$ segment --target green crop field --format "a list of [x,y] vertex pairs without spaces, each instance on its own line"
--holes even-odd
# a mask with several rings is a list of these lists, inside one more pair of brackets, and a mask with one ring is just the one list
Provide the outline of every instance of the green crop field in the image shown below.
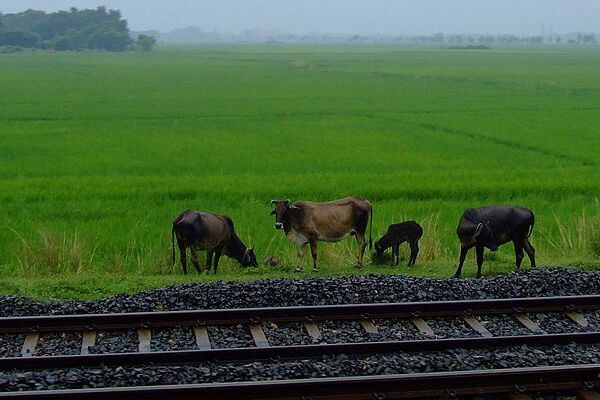
[[[27,53],[0,55],[0,292],[46,297],[88,298],[187,281],[294,276],[295,248],[273,224],[269,202],[272,198],[326,200],[352,195],[366,196],[374,205],[374,234],[381,235],[390,223],[413,218],[426,229],[415,268],[368,264],[361,272],[352,267],[358,247],[352,237],[338,244],[319,244],[321,275],[360,273],[406,273],[444,277],[452,275],[458,254],[457,223],[465,208],[497,203],[516,204],[531,208],[537,216],[532,240],[541,266],[570,265],[597,269],[600,265],[600,54],[596,49],[524,48],[479,51],[388,47],[272,45],[165,47],[151,53]],[[244,269],[224,258],[217,277],[191,273],[184,278],[180,266],[171,267],[171,220],[187,207],[230,215],[243,242],[255,246],[260,262],[268,255],[280,255],[283,266]],[[511,271],[515,265],[511,244],[486,257],[483,275]],[[464,269],[465,277],[475,276],[474,254],[470,254]],[[302,276],[311,276],[308,254]]]

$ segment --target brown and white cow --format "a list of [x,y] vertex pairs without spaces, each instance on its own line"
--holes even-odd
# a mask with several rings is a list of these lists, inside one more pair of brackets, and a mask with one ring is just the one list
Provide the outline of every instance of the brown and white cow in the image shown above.
[[[187,274],[186,250],[189,246],[191,253],[191,260],[197,272],[202,273],[197,258],[197,251],[207,250],[207,273],[210,272],[211,265],[214,255],[214,273],[216,274],[220,256],[223,254],[238,261],[243,266],[257,266],[257,261],[252,248],[247,248],[236,234],[232,220],[227,215],[216,215],[211,213],[191,210],[186,210],[175,219],[172,224],[172,230],[173,242],[176,236],[179,252],[184,274]],[[175,248],[173,243],[173,264],[175,263]]]
[[366,245],[365,234],[367,226],[371,218],[369,245],[370,249],[372,245],[371,231],[372,227],[372,205],[366,200],[359,197],[348,197],[343,199],[326,202],[320,202],[300,201],[290,204],[290,200],[272,200],[271,203],[276,205],[271,214],[276,216],[275,229],[283,229],[288,238],[298,246],[298,265],[295,271],[301,271],[301,263],[303,259],[306,244],[310,245],[313,262],[313,270],[318,270],[317,263],[317,241],[337,242],[349,235],[355,235],[359,245],[359,253],[357,263],[358,267],[362,266],[362,262]]

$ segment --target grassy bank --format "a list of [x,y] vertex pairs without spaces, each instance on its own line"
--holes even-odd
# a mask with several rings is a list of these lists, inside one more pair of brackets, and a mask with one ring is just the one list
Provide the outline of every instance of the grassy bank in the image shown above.
[[[600,54],[593,51],[562,49],[514,49],[474,52],[455,50],[384,47],[244,46],[167,47],[149,54],[39,53],[0,55],[0,272],[3,291],[47,296],[86,297],[195,279],[182,277],[180,267],[171,268],[170,222],[182,209],[193,208],[231,215],[244,242],[255,246],[260,260],[275,253],[285,261],[280,270],[241,270],[230,262],[223,263],[222,279],[245,279],[288,275],[295,260],[295,248],[274,228],[268,201],[273,198],[326,200],[354,194],[368,198],[374,204],[374,232],[379,236],[390,223],[413,218],[425,227],[421,256],[415,274],[449,276],[457,257],[456,225],[464,208],[492,203],[518,204],[534,209],[537,223],[532,238],[542,264],[597,265],[600,253],[600,167],[600,112]],[[346,274],[357,249],[350,238],[342,244],[320,247],[324,274]],[[505,270],[513,257],[508,245],[496,256],[491,256],[486,273]],[[389,268],[370,266],[366,271],[387,272]]]

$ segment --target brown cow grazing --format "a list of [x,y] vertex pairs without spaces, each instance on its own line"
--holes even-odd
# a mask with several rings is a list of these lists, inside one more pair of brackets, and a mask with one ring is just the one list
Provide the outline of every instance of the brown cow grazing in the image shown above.
[[[372,206],[367,200],[357,197],[348,197],[343,199],[327,202],[320,202],[298,201],[291,205],[289,200],[272,200],[271,204],[277,205],[271,214],[276,216],[275,228],[284,230],[287,237],[298,246],[298,265],[295,271],[301,271],[300,263],[303,259],[306,244],[310,245],[313,262],[313,270],[317,272],[317,241],[336,242],[341,240],[348,235],[355,235],[360,246],[357,265],[361,267],[366,244],[365,237],[366,228],[370,217],[372,221]],[[372,248],[371,230],[373,225],[371,220],[369,247]]]
[[173,265],[175,261],[175,252],[174,241],[176,236],[180,254],[180,258],[184,273],[187,275],[186,248],[190,248],[192,262],[197,272],[202,273],[197,258],[197,251],[207,250],[207,273],[209,272],[214,254],[214,273],[216,274],[220,256],[223,254],[238,261],[243,266],[257,266],[257,261],[253,251],[254,247],[249,249],[244,245],[235,232],[232,220],[227,216],[192,210],[186,210],[177,217],[172,223],[173,249]]
[[414,265],[419,251],[418,241],[423,236],[423,230],[421,226],[414,221],[406,221],[404,222],[390,225],[386,233],[378,240],[374,244],[377,256],[377,257],[381,257],[387,248],[392,247],[392,258],[391,265],[394,266],[399,264],[399,245],[404,242],[408,242],[411,250],[408,266]]
[[486,247],[492,251],[496,251],[500,245],[513,240],[516,258],[516,266],[519,270],[524,255],[523,250],[527,252],[532,267],[535,267],[535,250],[529,240],[534,224],[535,219],[532,211],[528,209],[514,206],[495,205],[472,209],[468,209],[464,212],[457,229],[457,234],[460,240],[461,246],[459,265],[454,277],[460,277],[463,264],[469,249],[475,246],[476,250],[478,268],[477,277],[481,277],[481,269],[483,262],[484,247]]

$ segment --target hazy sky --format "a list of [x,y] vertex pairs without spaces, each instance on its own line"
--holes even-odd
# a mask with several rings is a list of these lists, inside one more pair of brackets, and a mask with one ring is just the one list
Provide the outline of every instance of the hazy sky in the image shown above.
[[17,12],[30,8],[53,11],[73,6],[79,8],[94,8],[99,5],[120,9],[133,30],[157,29],[163,31],[194,25],[204,29],[235,33],[254,28],[281,29],[291,33],[337,33],[429,34],[438,32],[447,33],[495,33],[540,34],[543,25],[546,32],[566,33],[576,31],[600,32],[600,0],[0,0],[0,13]]

